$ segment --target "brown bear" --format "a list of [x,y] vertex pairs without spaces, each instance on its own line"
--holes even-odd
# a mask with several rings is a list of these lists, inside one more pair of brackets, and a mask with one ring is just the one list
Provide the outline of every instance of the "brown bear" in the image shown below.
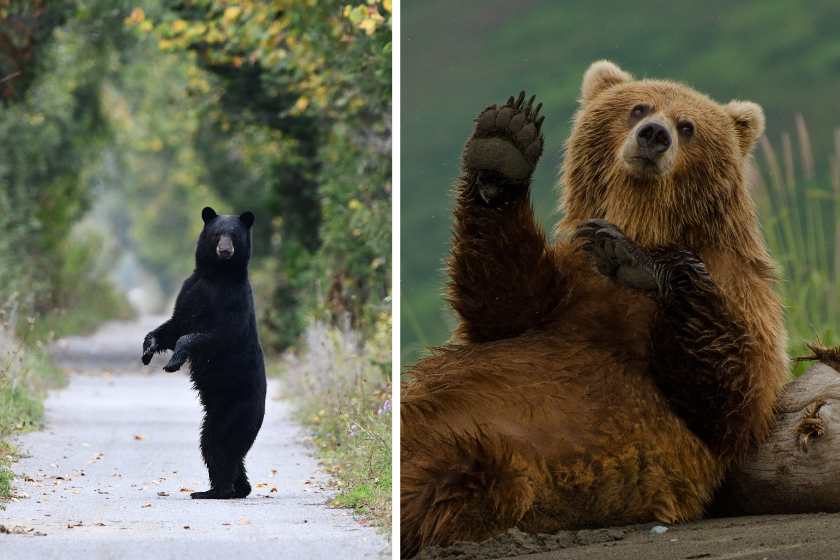
[[461,319],[452,341],[408,370],[414,377],[403,385],[401,407],[401,548],[405,558],[432,544],[444,546],[457,540],[482,541],[515,526],[531,534],[656,521],[671,523],[700,518],[729,467],[741,460],[749,444],[767,433],[775,401],[789,374],[781,304],[772,288],[774,267],[767,251],[745,181],[747,159],[765,124],[761,107],[744,101],[721,105],[681,83],[636,79],[608,61],[595,62],[584,75],[580,103],[566,147],[561,179],[563,216],[552,245],[534,219],[528,188],[543,145],[539,109],[521,95],[482,111],[463,153],[463,176],[458,180],[447,298]]

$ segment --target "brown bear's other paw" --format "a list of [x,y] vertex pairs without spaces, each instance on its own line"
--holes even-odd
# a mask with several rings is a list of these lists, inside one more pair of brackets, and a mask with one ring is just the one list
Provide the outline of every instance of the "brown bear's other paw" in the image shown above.
[[[467,167],[476,170],[495,171],[515,181],[525,181],[532,175],[543,149],[543,138],[540,132],[544,117],[538,117],[542,102],[533,109],[534,95],[526,104],[524,90],[515,101],[513,97],[500,107],[493,105],[485,109],[477,118],[475,129],[466,146],[464,158],[464,162]],[[499,187],[494,185],[480,192],[486,201],[498,195]]]
[[650,291],[659,289],[659,284],[655,275],[653,259],[640,247],[612,223],[598,219],[590,219],[579,223],[572,240],[583,239],[574,251],[584,250],[591,254],[600,273],[614,279],[628,288]]

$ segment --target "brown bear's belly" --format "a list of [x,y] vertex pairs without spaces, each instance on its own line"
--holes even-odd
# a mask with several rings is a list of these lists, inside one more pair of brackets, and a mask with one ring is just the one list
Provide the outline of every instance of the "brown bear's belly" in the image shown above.
[[535,333],[514,339],[475,346],[455,347],[419,363],[416,378],[405,385],[402,396],[402,443],[403,495],[421,492],[420,485],[432,485],[437,496],[462,496],[458,499],[481,500],[480,490],[459,494],[459,487],[495,488],[489,499],[528,502],[515,510],[522,514],[514,524],[531,533],[655,520],[669,522],[697,517],[720,479],[722,471],[701,442],[675,417],[647,374],[645,357],[624,352],[612,345],[582,345],[570,332],[550,341],[544,334]]

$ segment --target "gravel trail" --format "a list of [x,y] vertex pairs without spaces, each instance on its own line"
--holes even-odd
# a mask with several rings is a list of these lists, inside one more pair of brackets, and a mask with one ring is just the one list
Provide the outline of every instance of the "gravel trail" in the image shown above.
[[353,559],[390,557],[391,543],[346,510],[332,509],[327,504],[332,492],[326,484],[329,478],[309,451],[300,428],[291,419],[289,403],[270,399],[279,389],[271,380],[264,424],[245,463],[254,492],[243,500],[190,500],[189,490],[208,490],[207,474],[197,445],[201,408],[185,374],[161,372],[167,358],[157,355],[149,367],[140,363],[142,337],[166,318],[148,317],[137,321],[110,323],[89,337],[63,339],[56,344],[52,357],[69,371],[67,388],[51,393],[46,403],[46,429],[22,436],[22,447],[28,454],[12,468],[28,477],[16,486],[22,497],[0,510],[0,525],[46,536],[0,535],[0,558],[101,559],[192,559],[238,558]]

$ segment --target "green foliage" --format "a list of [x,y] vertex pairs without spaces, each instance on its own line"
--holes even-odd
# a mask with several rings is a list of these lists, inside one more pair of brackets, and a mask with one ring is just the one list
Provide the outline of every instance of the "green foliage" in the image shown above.
[[[0,108],[0,228],[4,233],[0,240],[0,297],[4,300],[14,293],[20,294],[19,302],[25,315],[41,318],[75,309],[81,314],[88,313],[86,295],[103,292],[109,295],[97,302],[95,322],[126,313],[122,300],[115,296],[107,278],[84,276],[83,271],[96,257],[96,245],[70,238],[74,225],[90,207],[92,196],[86,171],[108,138],[108,129],[101,111],[99,84],[104,69],[97,63],[102,46],[85,40],[91,21],[73,20],[63,27],[52,29],[66,14],[67,3],[59,3],[45,13],[42,2],[29,3],[16,3],[7,10],[0,10],[0,35],[19,32],[18,24],[40,26],[44,29],[17,36],[15,46],[4,43],[0,56],[15,59],[26,79],[17,84],[14,92]],[[20,58],[21,50],[28,50],[31,56]]]
[[257,217],[254,233],[255,259],[252,268],[256,279],[264,342],[279,350],[293,343],[311,316],[334,321],[348,320],[355,328],[370,331],[390,287],[390,155],[391,57],[390,2],[375,1],[354,7],[335,2],[288,1],[279,12],[271,2],[199,0],[178,4],[152,25],[141,10],[135,10],[125,22],[142,33],[155,33],[162,52],[195,53],[196,65],[217,77],[219,102],[206,108],[195,141],[197,153],[208,170],[207,181],[214,193],[228,204],[241,209],[251,206]]
[[335,500],[336,505],[355,508],[359,513],[370,514],[382,527],[391,525],[392,428],[390,357],[391,339],[390,317],[383,314],[376,323],[375,334],[363,344],[356,333],[340,330],[321,323],[313,323],[306,330],[301,358],[288,353],[284,359],[282,379],[285,394],[294,398],[299,418],[310,431],[319,457],[334,477],[330,483],[342,490]]

